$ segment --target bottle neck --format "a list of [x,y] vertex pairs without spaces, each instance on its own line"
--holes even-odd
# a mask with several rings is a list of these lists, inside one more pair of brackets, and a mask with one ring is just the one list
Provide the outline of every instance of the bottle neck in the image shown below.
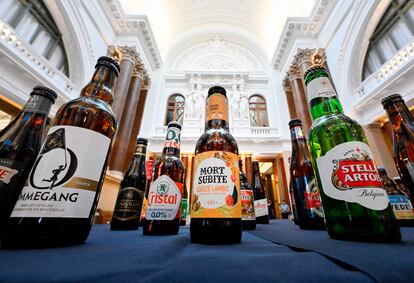
[[291,165],[294,164],[303,162],[307,160],[310,160],[310,156],[309,152],[306,138],[301,127],[300,126],[296,126],[292,128],[291,129],[292,151],[291,161]]
[[343,113],[342,105],[340,104],[339,100],[326,71],[322,69],[309,73],[305,78],[305,82],[307,89],[308,101],[309,101],[312,119],[314,120],[321,117],[334,114],[339,114]]
[[96,98],[104,101],[110,105],[112,105],[114,98],[113,94],[113,90],[117,77],[116,72],[109,67],[102,65],[98,65],[94,73],[90,82],[86,85],[82,91],[81,96],[90,97]]
[[24,113],[40,113],[45,115],[46,117],[49,114],[51,107],[53,103],[50,99],[42,95],[32,94],[29,99],[27,103],[25,105],[22,111]]
[[211,129],[222,129],[229,130],[228,115],[228,102],[226,96],[220,93],[214,93],[209,95],[206,102],[206,115],[205,119],[206,123],[205,126],[206,130]]
[[129,168],[127,172],[129,173],[138,172],[142,169],[143,167],[145,171],[146,148],[146,145],[140,144],[139,143],[136,147],[134,154],[133,159]]
[[394,131],[397,132],[399,131],[403,123],[409,124],[413,124],[413,119],[409,110],[405,103],[401,101],[397,101],[397,102],[389,104],[385,109],[394,128]]

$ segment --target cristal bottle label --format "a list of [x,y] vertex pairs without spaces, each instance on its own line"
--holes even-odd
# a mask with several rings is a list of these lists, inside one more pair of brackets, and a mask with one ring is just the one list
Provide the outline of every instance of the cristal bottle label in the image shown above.
[[229,152],[219,151],[208,151],[196,155],[194,167],[195,171],[191,200],[191,218],[241,218],[240,188],[238,155]]
[[404,195],[388,195],[389,199],[395,215],[397,219],[403,220],[404,219],[414,219],[413,207],[409,199]]
[[321,188],[326,195],[332,198],[358,204],[373,210],[384,210],[389,205],[389,200],[386,192],[383,188],[381,180],[372,158],[372,154],[368,144],[361,142],[354,141],[344,143],[336,146],[330,150],[316,161],[321,181]]
[[314,79],[307,84],[307,90],[308,102],[311,102],[313,99],[323,97],[332,97],[336,95],[331,83],[327,77],[319,77]]
[[183,189],[183,183],[175,182],[167,175],[162,175],[155,180],[150,186],[147,199],[146,212],[145,216],[146,220],[172,220],[175,218],[179,219],[181,202]]
[[89,218],[98,186],[101,178],[110,144],[110,139],[104,135],[88,129],[72,126],[55,126],[50,129],[39,155],[31,171],[27,182],[20,195],[12,213],[10,217],[36,217],[69,218]]
[[251,220],[255,220],[254,200],[254,195],[252,190],[243,190],[243,189],[239,192],[241,192],[240,197],[241,195],[241,203],[242,211],[241,216],[242,220],[246,220],[247,221]]
[[140,217],[140,213],[143,201],[144,192],[136,188],[132,187],[125,187],[119,191],[114,211],[113,218],[123,221],[134,219]]
[[172,126],[170,127],[168,127],[168,128],[165,141],[164,142],[164,148],[169,147],[180,149],[180,137],[181,131],[179,128]]
[[256,200],[254,201],[255,213],[256,217],[264,216],[269,214],[268,209],[268,205],[266,197],[265,199]]

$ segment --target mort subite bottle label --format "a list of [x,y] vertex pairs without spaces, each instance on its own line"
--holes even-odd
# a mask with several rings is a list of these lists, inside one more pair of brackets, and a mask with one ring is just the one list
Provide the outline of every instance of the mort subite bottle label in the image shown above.
[[178,182],[174,182],[170,177],[166,175],[162,175],[153,182],[150,187],[148,194],[146,209],[146,220],[173,220],[177,215],[180,211],[181,200],[181,196],[183,189],[183,184]]
[[372,154],[370,149],[366,143],[355,141],[353,142],[347,142],[336,146],[330,150],[323,156],[316,160],[320,172],[330,172],[330,174],[321,174],[320,178],[325,194],[332,198],[349,202],[356,203],[373,210],[383,210],[387,208],[389,200],[380,178],[378,172],[372,159]]
[[88,218],[93,204],[97,188],[110,144],[110,138],[91,130],[73,126],[55,126],[50,129],[45,142],[28,178],[28,182],[23,189],[16,204],[11,217],[35,217],[76,218]]
[[209,151],[198,154],[195,159],[195,166],[196,170],[193,185],[191,216],[193,218],[241,218],[241,207],[239,199],[240,189],[238,156],[234,153],[219,151]]

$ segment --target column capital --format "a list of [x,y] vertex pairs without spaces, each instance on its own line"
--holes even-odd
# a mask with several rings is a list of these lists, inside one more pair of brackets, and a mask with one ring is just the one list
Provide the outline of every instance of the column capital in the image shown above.
[[142,61],[140,57],[138,52],[137,52],[135,47],[131,46],[117,46],[112,45],[108,46],[108,54],[112,57],[119,62],[123,60],[127,60],[131,61],[134,65],[138,63],[142,63]]
[[289,77],[290,76],[286,75],[282,82],[283,88],[285,92],[292,91],[291,88],[290,84]]
[[323,48],[319,48],[315,50],[313,55],[312,58],[312,62],[313,64],[322,65],[326,63],[326,56],[325,49]]
[[315,51],[315,49],[311,49],[307,48],[303,49],[299,48],[295,56],[295,58],[299,67],[302,68],[302,65],[306,64],[311,65],[312,65],[312,57]]
[[145,77],[144,75],[142,86],[142,90],[149,90],[149,89],[151,85],[151,79],[148,75],[147,73]]
[[289,68],[288,73],[287,71],[287,76],[290,82],[296,79],[302,79],[302,78],[298,65],[294,64],[292,64]]
[[145,71],[146,72],[144,64],[141,62],[137,62],[134,67],[133,71],[132,76],[138,76],[142,78],[143,79],[145,75]]

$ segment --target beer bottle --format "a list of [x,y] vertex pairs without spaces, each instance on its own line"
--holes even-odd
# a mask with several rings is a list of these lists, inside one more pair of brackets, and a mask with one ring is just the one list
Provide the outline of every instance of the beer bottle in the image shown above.
[[91,81],[81,91],[80,97],[66,103],[58,111],[45,139],[45,141],[13,210],[7,232],[2,244],[7,247],[19,247],[59,246],[79,244],[84,242],[88,236],[92,225],[106,167],[107,157],[117,125],[117,120],[111,108],[113,100],[113,88],[119,72],[119,66],[116,61],[108,57],[100,57],[97,62],[96,69]]
[[343,114],[342,106],[328,77],[326,69],[322,66],[316,65],[307,70],[305,74],[305,81],[313,123],[309,133],[309,142],[313,165],[316,174],[324,212],[326,226],[329,234],[332,238],[348,240],[398,242],[401,238],[400,231],[395,219],[388,197],[384,189],[373,160],[371,151],[369,147],[362,127],[355,121]]
[[191,242],[205,244],[223,244],[240,243],[242,234],[240,191],[238,149],[237,143],[229,131],[228,114],[228,103],[225,89],[219,86],[214,86],[209,89],[206,104],[205,130],[197,142],[195,151],[194,170],[194,177],[191,195],[191,217],[190,230]]
[[243,230],[256,230],[256,220],[254,206],[254,195],[253,190],[251,186],[248,182],[247,176],[244,173],[242,169],[242,161],[243,160],[239,159],[240,177],[240,191],[241,207],[242,211],[241,212],[242,226]]
[[396,185],[398,189],[406,195],[408,196],[409,194],[407,189],[403,183],[400,177],[394,177],[393,180]]
[[321,204],[319,192],[310,158],[310,155],[305,135],[303,133],[301,120],[297,119],[293,119],[289,123],[292,145],[292,153],[290,167],[291,185],[292,183],[293,197],[297,212],[297,220],[298,224],[301,229],[324,229],[324,225],[323,212]]
[[378,171],[387,193],[397,221],[400,226],[414,226],[414,214],[412,204],[409,199],[404,192],[400,190],[394,182],[389,178],[385,169],[383,166],[378,166]]
[[[181,203],[180,216],[180,226],[184,226],[186,225],[186,221],[188,208],[188,193],[186,183],[184,180],[182,199]],[[184,173],[184,176],[186,176],[186,173]]]
[[253,161],[253,181],[252,185],[254,194],[254,202],[256,219],[256,223],[259,224],[269,224],[269,218],[268,203],[266,193],[260,177],[259,162],[257,161]]
[[289,195],[291,203],[293,216],[293,221],[295,225],[296,225],[300,224],[298,222],[297,209],[294,196],[293,187],[293,182],[294,182],[293,178],[291,178],[289,184]]
[[179,230],[180,218],[180,210],[185,176],[184,173],[184,166],[180,159],[180,145],[181,125],[177,122],[173,121],[168,124],[166,137],[162,154],[155,162],[150,185],[145,194],[146,198],[146,209],[143,221],[143,235],[168,235],[177,234]]
[[113,230],[134,230],[138,229],[140,219],[140,215],[147,183],[145,162],[146,158],[146,149],[148,140],[143,138],[138,138],[134,155],[132,161],[127,170],[120,185],[120,190],[119,190],[113,215],[110,228]]
[[43,141],[45,127],[48,115],[51,107],[57,97],[56,93],[52,90],[48,88],[40,86],[36,86],[31,93],[28,101],[21,112],[1,131],[0,136],[0,238],[3,233],[9,217],[24,185],[24,183],[35,161]]
[[414,200],[414,120],[402,97],[398,93],[387,97],[382,100],[382,104],[388,115],[393,127],[393,155],[395,163],[402,181],[408,190],[410,199],[413,204]]

